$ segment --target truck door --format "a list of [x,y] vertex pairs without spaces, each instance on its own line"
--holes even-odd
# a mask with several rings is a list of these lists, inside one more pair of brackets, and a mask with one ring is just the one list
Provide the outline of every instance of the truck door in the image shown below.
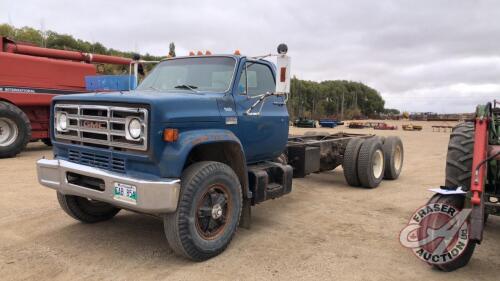
[[252,110],[253,115],[246,113],[258,99],[258,96],[267,93],[271,93],[275,91],[275,76],[269,63],[261,61],[252,61],[248,60],[240,65],[238,82],[236,88],[233,92],[236,105],[236,110],[238,117],[238,128],[241,140],[245,150],[246,156],[248,162],[256,162],[266,160],[271,160],[278,156],[284,151],[288,137],[288,114],[283,97],[271,96],[266,98]]

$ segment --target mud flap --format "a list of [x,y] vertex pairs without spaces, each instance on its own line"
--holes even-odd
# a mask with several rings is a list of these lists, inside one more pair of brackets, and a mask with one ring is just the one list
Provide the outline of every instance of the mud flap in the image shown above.
[[245,198],[243,201],[242,211],[241,214],[239,226],[246,229],[250,229],[251,227],[251,199]]

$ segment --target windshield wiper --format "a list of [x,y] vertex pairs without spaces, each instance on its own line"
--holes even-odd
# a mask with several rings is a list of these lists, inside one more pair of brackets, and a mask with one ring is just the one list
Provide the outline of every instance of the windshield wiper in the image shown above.
[[186,89],[190,90],[194,92],[200,92],[195,89],[199,88],[196,86],[184,84],[180,84],[182,85],[178,85],[173,88],[180,89]]

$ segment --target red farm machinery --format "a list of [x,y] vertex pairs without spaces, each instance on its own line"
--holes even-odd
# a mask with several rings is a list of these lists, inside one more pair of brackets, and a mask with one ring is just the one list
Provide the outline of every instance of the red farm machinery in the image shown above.
[[469,229],[467,246],[461,255],[449,263],[434,266],[445,271],[451,271],[467,265],[472,256],[476,245],[481,243],[483,239],[483,231],[489,215],[500,215],[500,109],[496,102],[478,106],[473,122],[465,122],[454,127],[450,136],[446,164],[446,178],[444,187],[430,199],[429,204],[440,203],[449,204],[460,210],[467,210],[470,214],[466,220]]
[[81,93],[90,91],[85,81],[98,73],[96,63],[130,66],[129,69],[137,65],[133,59],[112,56],[86,53],[76,51],[60,50],[39,47],[24,43],[17,42],[0,36],[0,158],[13,157],[25,148],[28,142],[40,140],[50,146],[49,125],[49,111],[51,100],[55,95]]

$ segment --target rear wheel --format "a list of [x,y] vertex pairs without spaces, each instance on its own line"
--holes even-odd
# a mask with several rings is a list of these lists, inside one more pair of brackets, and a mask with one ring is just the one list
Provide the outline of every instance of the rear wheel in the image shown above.
[[344,176],[347,182],[351,186],[360,186],[360,182],[358,176],[357,164],[359,151],[364,140],[360,138],[354,138],[349,140],[344,153],[342,167],[343,165]]
[[448,148],[446,163],[446,175],[445,186],[450,187],[457,187],[461,186],[463,190],[469,190],[471,178],[472,162],[474,142],[474,123],[463,123],[456,126],[451,133]]
[[384,142],[383,147],[385,162],[385,166],[384,179],[388,179],[393,180],[398,178],[401,172],[403,164],[404,156],[404,151],[402,142],[400,138],[396,136],[390,136],[385,138]]
[[203,261],[218,255],[226,249],[235,234],[240,218],[242,207],[242,193],[238,178],[230,167],[222,163],[210,161],[204,161],[190,165],[183,173],[181,180],[181,187],[179,204],[175,213],[164,215],[164,229],[169,245],[177,254],[196,261]]
[[62,209],[70,216],[75,219],[85,223],[94,223],[108,220],[114,217],[120,210],[120,209],[113,206],[107,203],[89,199],[82,197],[71,195],[64,195],[58,192],[57,195],[58,201]]
[[24,149],[31,138],[31,124],[26,114],[19,108],[9,103],[0,101],[0,158],[6,158],[15,156]]
[[384,154],[382,147],[382,139],[374,137],[364,141],[359,151],[357,167],[358,175],[359,180],[362,186],[366,188],[374,188],[378,186],[381,182],[384,176],[385,166]]

